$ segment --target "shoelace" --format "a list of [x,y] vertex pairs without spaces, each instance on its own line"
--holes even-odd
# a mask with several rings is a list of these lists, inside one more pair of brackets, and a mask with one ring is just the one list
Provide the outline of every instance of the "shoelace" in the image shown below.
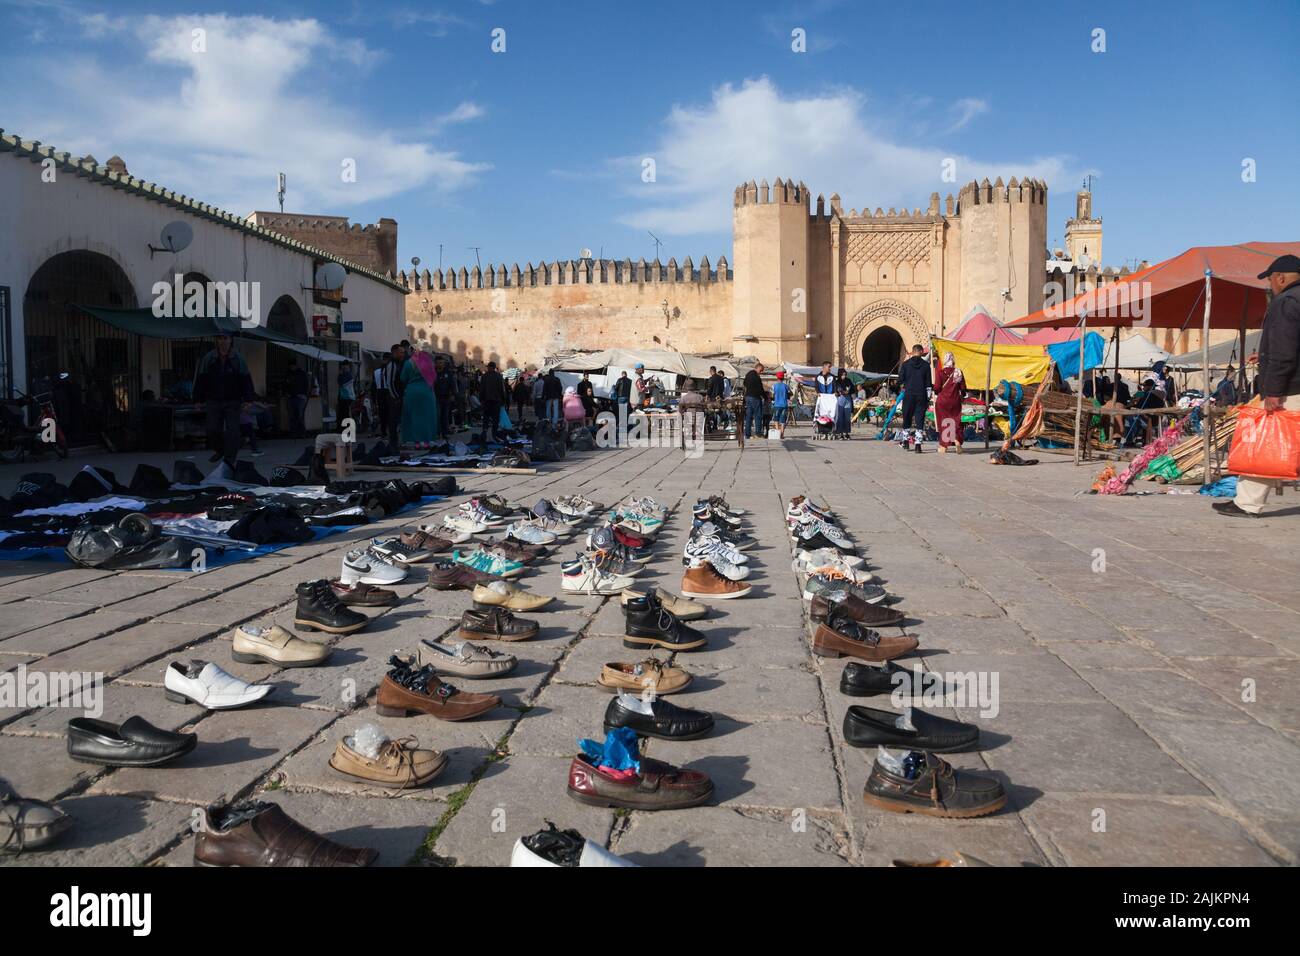
[[406,780],[402,783],[402,788],[415,785],[415,775],[413,750],[417,743],[416,736],[407,736],[399,740],[387,739],[382,746],[375,760],[382,761],[392,759],[396,760],[399,769],[406,769]]
[[[17,856],[21,855],[25,848],[26,840],[25,830],[20,824],[20,806],[17,800],[6,793],[0,795],[0,811],[10,828],[10,833],[3,845],[0,845],[0,850],[9,851],[16,843],[16,850],[11,851]],[[42,805],[39,801],[32,801]]]

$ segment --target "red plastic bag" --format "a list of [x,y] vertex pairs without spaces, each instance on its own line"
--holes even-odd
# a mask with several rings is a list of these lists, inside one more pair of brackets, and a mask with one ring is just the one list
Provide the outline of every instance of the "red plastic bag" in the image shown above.
[[1295,480],[1300,477],[1300,412],[1285,409],[1268,412],[1257,406],[1240,406],[1236,423],[1226,470],[1231,474],[1270,479]]

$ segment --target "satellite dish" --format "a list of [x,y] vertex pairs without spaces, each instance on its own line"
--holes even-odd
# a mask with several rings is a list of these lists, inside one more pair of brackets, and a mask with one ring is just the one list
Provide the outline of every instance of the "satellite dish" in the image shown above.
[[580,258],[585,260],[592,259],[592,251],[588,248],[585,247],[580,250]]
[[347,276],[347,270],[337,262],[329,262],[316,269],[315,284],[318,289],[326,291],[337,291],[342,288]]
[[184,250],[192,243],[193,233],[191,226],[183,221],[174,221],[165,226],[161,233],[161,244],[162,250],[178,253]]
[[1078,264],[1080,268],[1085,269],[1089,268],[1092,264],[1092,258],[1085,253],[1079,256]]

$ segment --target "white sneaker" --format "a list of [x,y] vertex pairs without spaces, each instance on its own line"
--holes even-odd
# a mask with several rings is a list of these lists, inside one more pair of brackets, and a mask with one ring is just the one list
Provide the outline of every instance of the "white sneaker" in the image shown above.
[[720,575],[738,583],[748,577],[750,569],[748,567],[734,564],[717,554],[708,554],[702,557],[687,557],[683,563],[688,567],[696,568],[709,563]]
[[557,536],[554,532],[548,531],[529,521],[519,521],[507,527],[507,536],[525,543],[539,545],[549,545],[557,540]]
[[793,570],[798,574],[810,575],[824,569],[832,569],[842,574],[851,582],[857,584],[878,583],[878,578],[873,574],[848,565],[840,560],[837,555],[833,557],[825,557],[824,551],[818,553],[820,557],[810,560],[801,557],[805,552],[801,551],[800,556],[796,556],[792,563]]
[[354,585],[360,583],[378,586],[386,586],[399,583],[406,578],[407,572],[379,555],[364,549],[358,549],[346,553],[343,558],[340,579],[346,585]]
[[855,569],[861,568],[866,563],[864,558],[856,555],[848,554],[825,548],[810,550],[800,548],[795,555],[796,559],[817,566],[824,566],[829,563],[837,562],[845,567]]
[[625,505],[629,510],[638,511],[665,519],[669,512],[669,508],[658,502],[653,497],[645,496],[641,497],[629,497]]
[[689,539],[684,548],[683,556],[687,558],[700,558],[710,555],[719,555],[730,563],[736,565],[746,565],[749,558],[716,537],[703,535],[695,535]]
[[562,567],[562,590],[571,593],[590,595],[614,595],[631,586],[634,582],[632,577],[605,571],[584,554]]
[[399,538],[391,538],[387,539],[373,539],[370,548],[398,562],[408,565],[425,561],[431,557],[432,552],[425,550],[410,549],[402,545]]
[[420,531],[449,540],[452,544],[458,544],[470,541],[473,537],[472,533],[454,530],[445,524],[427,523],[417,526]]
[[166,699],[180,703],[194,703],[211,710],[223,710],[239,708],[262,700],[274,690],[274,685],[249,683],[230,674],[214,663],[194,659],[188,667],[180,662],[172,662],[165,671],[164,688]]
[[487,529],[487,525],[471,516],[463,513],[444,515],[443,525],[450,530],[468,535],[484,533]]

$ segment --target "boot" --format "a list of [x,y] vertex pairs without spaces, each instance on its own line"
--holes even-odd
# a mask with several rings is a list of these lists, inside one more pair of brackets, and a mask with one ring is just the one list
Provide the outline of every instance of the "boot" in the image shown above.
[[367,616],[344,605],[335,594],[328,581],[321,579],[300,584],[297,589],[298,602],[295,617],[295,625],[305,630],[316,630],[339,634],[347,634],[363,629],[370,620]]
[[628,601],[625,607],[626,616],[624,645],[628,647],[641,648],[661,647],[671,651],[686,651],[700,649],[708,643],[703,633],[677,620],[653,593],[642,597],[634,598]]

